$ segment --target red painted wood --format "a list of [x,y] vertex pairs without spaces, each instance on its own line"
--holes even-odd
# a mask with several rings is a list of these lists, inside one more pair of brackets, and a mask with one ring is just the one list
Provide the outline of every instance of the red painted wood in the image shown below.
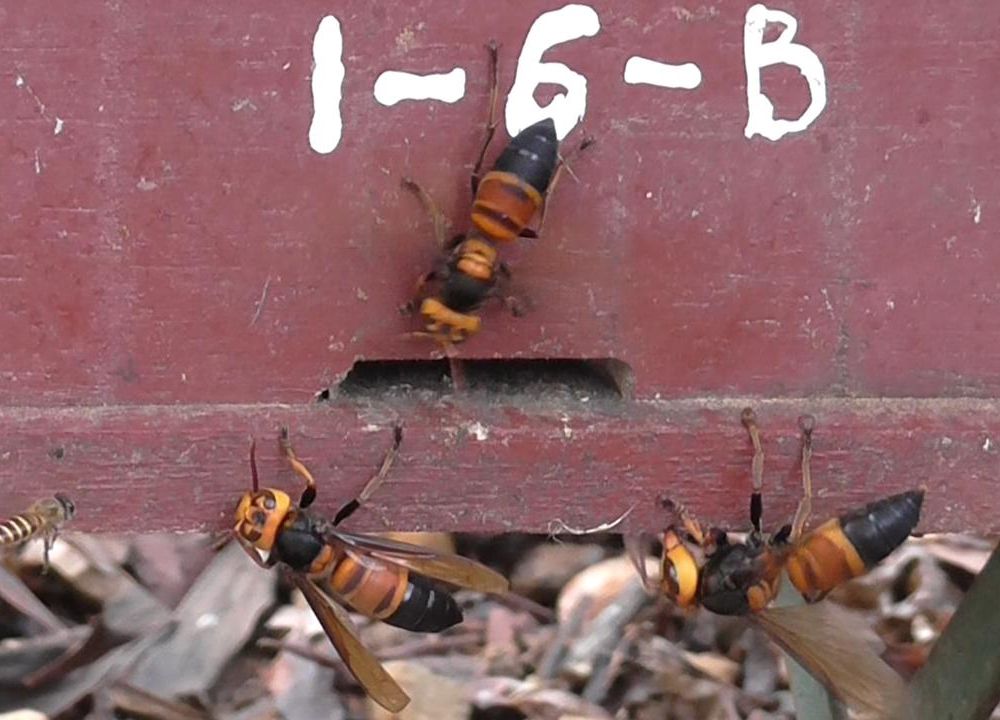
[[[223,529],[250,479],[247,461],[250,434],[257,433],[261,482],[297,493],[301,486],[277,453],[277,427],[287,422],[296,451],[316,475],[319,485],[318,509],[330,514],[362,487],[391,441],[391,425],[398,417],[406,425],[400,460],[368,510],[351,519],[351,527],[366,529],[501,531],[550,531],[553,520],[584,528],[612,520],[634,506],[622,529],[657,529],[666,518],[657,501],[663,494],[684,502],[703,518],[741,529],[747,523],[751,447],[739,420],[740,402],[677,401],[663,404],[607,405],[571,412],[543,407],[369,404],[362,406],[234,406],[207,408],[19,410],[0,417],[1,492],[11,507],[22,507],[37,496],[61,490],[75,495],[79,530],[154,530]],[[929,489],[921,531],[970,528],[1000,533],[1000,494],[995,492],[1000,444],[1000,419],[992,402],[963,400],[875,402],[828,400],[807,403],[816,416],[814,469],[815,509],[817,520],[885,495],[926,484]],[[795,399],[757,405],[765,446],[765,518],[771,523],[785,522],[800,497],[798,414],[806,403]]]
[[[746,454],[735,412],[704,415],[695,397],[755,396],[781,399],[768,431],[783,438],[784,467],[794,449],[794,414],[832,406],[834,417],[820,417],[834,482],[826,509],[925,481],[936,489],[927,527],[996,530],[997,464],[984,438],[997,436],[1000,385],[995,186],[1000,159],[993,113],[998,97],[1000,5],[916,2],[900,9],[798,0],[777,6],[799,18],[798,40],[815,50],[826,66],[830,104],[811,129],[779,141],[745,140],[744,7],[596,2],[602,32],[546,53],[587,76],[590,95],[583,130],[599,139],[553,196],[544,238],[514,251],[515,279],[534,307],[525,319],[487,310],[484,332],[461,349],[469,357],[617,357],[632,365],[638,403],[595,418],[570,407],[538,411],[463,403],[415,407],[398,505],[385,516],[407,527],[542,529],[553,515],[575,524],[598,522],[675,481],[694,507],[737,520],[744,502],[735,492]],[[80,501],[82,529],[211,526],[243,483],[246,434],[287,419],[308,436],[302,448],[328,468],[344,451],[344,476],[369,465],[380,443],[361,432],[364,411],[345,405],[321,410],[305,407],[317,390],[342,377],[357,358],[424,358],[433,348],[403,336],[417,326],[395,310],[435,253],[428,223],[417,203],[398,186],[404,173],[423,181],[459,226],[468,210],[468,177],[486,109],[485,40],[500,40],[503,90],[529,25],[548,5],[402,3],[169,2],[29,4],[0,10],[0,206],[6,223],[0,258],[0,420],[7,456],[0,458],[0,488],[12,502],[69,483]],[[336,152],[322,156],[309,149],[311,44],[320,17],[332,12],[342,20],[345,38],[344,138]],[[456,104],[409,102],[385,109],[372,99],[372,84],[382,70],[445,71],[457,65],[468,69],[467,97]],[[620,73],[632,54],[701,65],[705,80],[695,92],[626,86]],[[777,67],[764,72],[764,87],[783,115],[796,116],[809,100],[797,71]],[[442,443],[448,429],[480,418],[510,443]],[[900,407],[913,434],[883,429],[875,416]],[[926,397],[878,408],[823,397]],[[592,429],[565,440],[558,416]],[[780,509],[791,508],[795,482],[775,492]],[[653,524],[655,510],[643,505],[636,521]],[[69,449],[60,462],[45,454],[56,445]]]

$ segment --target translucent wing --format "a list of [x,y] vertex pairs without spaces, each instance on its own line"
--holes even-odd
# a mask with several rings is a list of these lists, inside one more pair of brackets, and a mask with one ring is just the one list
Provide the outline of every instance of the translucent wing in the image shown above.
[[326,634],[349,670],[368,695],[377,703],[394,714],[407,706],[410,700],[408,696],[374,656],[362,643],[356,634],[346,611],[327,599],[323,593],[304,575],[290,572],[286,575],[301,591],[320,622]]
[[900,720],[905,697],[905,684],[901,677],[871,649],[864,639],[872,633],[860,620],[829,602],[810,605],[769,608],[752,616],[778,645],[790,655],[842,702],[871,720]]
[[509,582],[505,577],[480,563],[457,555],[443,554],[419,546],[366,535],[358,535],[325,528],[324,541],[334,545],[344,545],[384,560],[404,566],[422,575],[466,588],[488,593],[502,594],[509,590]]
[[658,581],[650,577],[647,571],[647,558],[649,554],[649,539],[647,535],[641,533],[637,534],[623,534],[623,543],[625,552],[639,576],[641,583],[648,593],[655,595],[661,594]]

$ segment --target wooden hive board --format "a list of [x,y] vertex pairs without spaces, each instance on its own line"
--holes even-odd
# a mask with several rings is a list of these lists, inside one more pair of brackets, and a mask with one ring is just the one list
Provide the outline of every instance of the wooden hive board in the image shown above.
[[[747,401],[757,405],[769,453],[768,518],[786,518],[798,498],[796,415],[816,414],[816,510],[824,515],[917,484],[930,489],[922,530],[1000,531],[1000,364],[995,189],[1000,163],[996,124],[1000,5],[913,2],[904,9],[802,0],[766,9],[634,1],[569,5],[417,2],[406,4],[182,0],[172,3],[30,5],[1,14],[0,203],[6,223],[0,261],[0,489],[11,513],[44,493],[65,489],[77,499],[79,530],[221,529],[245,484],[248,437],[272,438],[283,422],[321,479],[320,505],[330,509],[360,487],[401,417],[408,429],[400,464],[370,513],[357,515],[356,528],[546,531],[555,519],[581,528],[605,522],[634,506],[622,529],[657,528],[664,520],[655,498],[668,492],[711,521],[744,524],[750,449],[738,417]],[[529,364],[514,388],[494,365],[481,392],[385,391],[426,366],[391,367],[374,388],[346,396],[336,390],[357,360],[430,360],[435,348],[405,335],[419,325],[396,311],[436,253],[428,220],[399,180],[410,175],[428,187],[460,231],[469,209],[469,176],[487,111],[487,39],[501,43],[501,101],[507,127],[529,124],[572,72],[570,94],[554,112],[570,144],[591,133],[597,140],[553,193],[543,238],[525,241],[507,253],[531,312],[521,319],[488,307],[482,334],[461,347],[462,358],[616,360],[628,394]],[[466,71],[460,99],[387,101],[393,92],[417,92],[426,81],[379,79],[383,72],[444,73]],[[289,483],[273,445],[261,445],[262,476]],[[781,24],[764,20],[797,21],[791,45],[780,46]],[[799,129],[767,120],[769,101],[780,119],[804,118]],[[651,71],[636,57],[684,66]],[[538,68],[533,54],[569,69]]]

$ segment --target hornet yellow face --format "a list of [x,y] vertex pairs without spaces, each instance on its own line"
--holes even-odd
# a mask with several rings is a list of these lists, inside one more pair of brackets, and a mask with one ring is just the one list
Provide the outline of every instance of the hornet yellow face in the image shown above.
[[277,490],[265,489],[260,491],[244,493],[235,512],[236,523],[234,530],[237,538],[260,551],[270,552],[280,529],[292,506],[291,499],[286,493]]
[[695,604],[697,595],[699,574],[698,564],[694,556],[678,535],[673,530],[669,530],[664,534],[661,574],[661,585],[663,593],[680,607],[689,607]]

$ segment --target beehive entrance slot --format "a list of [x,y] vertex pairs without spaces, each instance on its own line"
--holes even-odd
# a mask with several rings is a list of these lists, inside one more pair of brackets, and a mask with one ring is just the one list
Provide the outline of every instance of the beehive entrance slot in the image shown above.
[[592,399],[627,399],[632,396],[632,369],[625,363],[616,359],[596,359],[539,359],[487,360],[480,359],[440,360],[371,360],[357,361],[339,385],[317,394],[321,401],[335,397],[380,397],[418,393],[441,394],[469,394],[497,396],[568,399],[586,402]]

